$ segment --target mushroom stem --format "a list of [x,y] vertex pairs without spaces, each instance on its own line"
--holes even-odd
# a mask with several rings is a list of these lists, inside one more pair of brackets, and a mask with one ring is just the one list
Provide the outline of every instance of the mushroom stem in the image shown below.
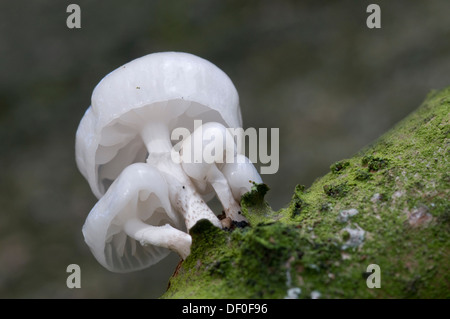
[[172,146],[170,139],[170,135],[168,127],[164,123],[160,123],[156,121],[148,123],[142,128],[141,132],[141,136],[149,154],[150,157],[154,154],[167,153],[171,152]]
[[216,165],[212,165],[207,175],[207,179],[210,183],[214,189],[216,194],[224,209],[225,215],[230,218],[234,221],[239,222],[243,221],[247,221],[245,217],[241,213],[241,209],[239,205],[234,198],[229,185],[228,181]]
[[176,210],[183,215],[188,230],[194,226],[199,219],[207,219],[215,226],[222,228],[220,221],[210,208],[206,204],[200,195],[196,190],[190,179],[186,174],[179,163],[173,161],[171,155],[172,146],[168,127],[161,123],[153,122],[147,124],[141,131],[141,136],[146,146],[149,153],[147,160],[148,163],[156,167],[165,177],[169,186],[169,195],[171,203]]
[[125,223],[124,229],[127,235],[136,240],[139,241],[142,246],[151,245],[167,248],[178,253],[181,258],[184,259],[190,254],[190,248],[192,240],[190,235],[175,228],[168,224],[160,226],[155,226],[149,225],[137,218],[132,218]]

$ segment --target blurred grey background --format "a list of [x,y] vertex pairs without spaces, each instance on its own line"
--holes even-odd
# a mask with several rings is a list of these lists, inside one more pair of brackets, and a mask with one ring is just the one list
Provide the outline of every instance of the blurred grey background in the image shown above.
[[[33,1],[0,1],[0,298],[154,298],[162,294],[178,260],[174,255],[165,262],[143,271],[124,275],[109,273],[97,263],[84,243],[81,232],[84,220],[96,201],[86,182],[76,168],[74,157],[74,139],[78,123],[89,105],[92,89],[106,74],[130,60],[153,52],[174,50],[193,53],[213,62],[229,75],[239,92],[245,127],[280,128],[280,168],[277,174],[262,176],[271,189],[267,199],[275,209],[288,204],[296,184],[310,185],[315,179],[326,173],[334,161],[348,157],[374,140],[417,107],[429,91],[450,85],[450,1],[244,1],[168,1],[73,1],[81,6],[81,29],[67,29],[66,24],[68,1],[47,0]],[[372,2],[381,6],[381,29],[366,28],[367,5]],[[81,266],[81,289],[68,289],[66,267],[73,262]]]

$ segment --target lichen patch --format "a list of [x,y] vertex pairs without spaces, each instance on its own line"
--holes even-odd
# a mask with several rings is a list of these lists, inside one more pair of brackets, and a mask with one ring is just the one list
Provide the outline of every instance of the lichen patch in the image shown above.
[[425,206],[419,206],[421,207],[410,209],[412,210],[405,209],[405,213],[406,213],[409,225],[414,228],[428,225],[432,220],[433,219],[432,215],[428,212],[428,208]]

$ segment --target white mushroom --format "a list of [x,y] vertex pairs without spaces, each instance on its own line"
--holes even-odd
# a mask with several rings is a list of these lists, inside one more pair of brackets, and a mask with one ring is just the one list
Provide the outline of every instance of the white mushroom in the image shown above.
[[[248,158],[244,155],[237,152],[237,146],[234,140],[234,136],[220,123],[211,122],[203,125],[195,130],[183,143],[180,151],[183,170],[193,181],[202,195],[206,198],[211,198],[210,194],[212,187],[223,207],[226,216],[233,220],[238,222],[247,220],[241,215],[240,208],[240,201],[243,194],[251,190],[253,183],[262,183],[262,180],[256,169]],[[202,162],[196,162],[193,155],[199,151],[202,155]]]
[[107,269],[114,272],[127,272],[142,269],[156,263],[167,256],[171,250],[176,252],[184,259],[190,254],[191,236],[179,229],[184,229],[182,217],[172,210],[168,197],[168,188],[164,177],[154,168],[147,164],[137,163],[128,166],[112,184],[107,191],[90,212],[83,227],[83,235],[95,258]]
[[167,52],[151,54],[130,62],[110,73],[96,87],[92,96],[92,105],[86,112],[79,126],[76,137],[76,159],[78,167],[89,183],[94,194],[100,198],[125,167],[136,162],[148,162],[164,174],[169,186],[169,194],[172,205],[184,218],[188,230],[200,219],[205,218],[220,228],[220,222],[201,197],[179,163],[172,161],[170,154],[172,147],[170,133],[174,128],[183,127],[193,132],[195,119],[201,119],[203,123],[214,121],[232,127],[242,127],[242,122],[237,91],[231,81],[225,73],[208,61],[187,53]]
[[225,163],[224,167],[222,168],[222,172],[228,182],[228,184],[233,194],[234,199],[238,202],[240,202],[242,195],[250,191],[254,183],[259,184],[263,182],[259,174],[256,169],[252,163],[245,155],[241,154],[237,154],[235,160],[230,163]]
[[[202,125],[193,132],[183,143],[180,151],[183,171],[193,179],[198,188],[203,191],[203,195],[208,192],[208,184],[211,185],[223,207],[226,217],[238,222],[246,220],[240,211],[240,206],[234,198],[227,180],[220,170],[224,165],[225,162],[234,161],[237,153],[236,146],[233,135],[221,123],[211,122]],[[202,155],[200,163],[194,160],[194,154],[200,152]]]

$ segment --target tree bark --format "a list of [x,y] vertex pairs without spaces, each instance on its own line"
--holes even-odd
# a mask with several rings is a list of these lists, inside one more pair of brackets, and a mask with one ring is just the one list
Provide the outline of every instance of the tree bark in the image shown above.
[[168,289],[162,298],[450,298],[450,235],[450,216],[449,193],[450,186],[449,151],[449,138],[450,88],[437,92],[432,92],[418,109],[371,145],[353,156],[333,164],[328,174],[316,180],[308,190],[298,184],[288,207],[274,212],[263,198],[269,187],[263,184],[255,185],[252,191],[243,196],[241,203],[243,213],[250,222],[250,226],[229,231],[218,229],[206,221],[199,221],[191,231],[193,242],[190,256],[180,264],[170,281]]

